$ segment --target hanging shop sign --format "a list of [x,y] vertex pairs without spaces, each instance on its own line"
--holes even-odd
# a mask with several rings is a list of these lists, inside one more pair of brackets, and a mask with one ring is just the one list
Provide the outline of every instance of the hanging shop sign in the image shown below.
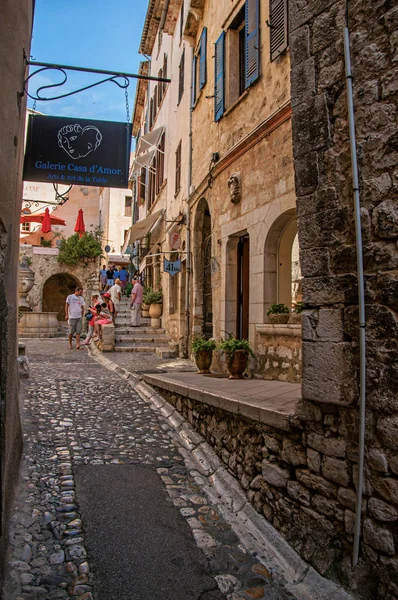
[[164,272],[166,272],[173,276],[181,271],[181,261],[180,259],[176,261],[171,262],[166,259],[164,259]]
[[126,123],[36,115],[29,115],[23,179],[27,181],[36,181],[48,183],[62,183],[68,185],[78,185],[121,188],[127,188],[132,130],[131,126]]

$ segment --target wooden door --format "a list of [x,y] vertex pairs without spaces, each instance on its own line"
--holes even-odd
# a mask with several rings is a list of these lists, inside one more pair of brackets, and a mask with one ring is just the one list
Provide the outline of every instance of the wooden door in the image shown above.
[[250,262],[250,247],[249,236],[246,235],[240,238],[237,249],[237,271],[237,325],[236,329],[238,339],[248,339],[249,331],[249,284]]

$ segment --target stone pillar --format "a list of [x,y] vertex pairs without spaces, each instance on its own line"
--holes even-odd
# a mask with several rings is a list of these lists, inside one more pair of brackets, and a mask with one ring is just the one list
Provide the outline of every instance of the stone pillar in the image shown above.
[[102,326],[102,338],[99,344],[99,349],[103,352],[111,352],[115,350],[115,326],[112,324],[107,324]]
[[333,569],[349,587],[364,586],[363,578],[369,577],[369,598],[398,598],[398,569],[396,520],[398,516],[398,343],[398,249],[398,129],[397,125],[398,75],[398,7],[385,0],[361,0],[349,3],[349,19],[354,80],[354,95],[360,181],[366,286],[367,358],[366,460],[361,559],[357,570],[351,568],[358,453],[358,392],[359,348],[355,234],[343,45],[345,1],[341,0],[290,0],[290,31],[292,118],[300,259],[303,278],[303,300],[310,308],[303,316],[303,400],[300,407],[300,422],[303,429],[303,442],[307,446],[308,470],[334,485],[333,492],[312,494],[310,519],[306,507],[298,517],[307,527],[307,534],[315,540],[310,560],[317,569],[326,574]]

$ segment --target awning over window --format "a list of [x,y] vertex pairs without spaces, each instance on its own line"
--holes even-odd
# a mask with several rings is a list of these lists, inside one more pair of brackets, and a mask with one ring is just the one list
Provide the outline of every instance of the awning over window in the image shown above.
[[122,255],[126,252],[127,246],[132,244],[136,241],[142,239],[153,227],[161,216],[162,218],[165,210],[160,210],[139,221],[130,227],[129,233],[126,236],[124,244],[122,251]]
[[156,148],[151,150],[150,151],[135,157],[133,164],[133,170],[132,168],[133,173],[142,170],[140,169],[146,167],[150,166],[155,156],[156,152]]
[[147,151],[156,148],[159,144],[163,133],[166,127],[163,126],[149,132],[141,137],[138,142],[137,149],[137,155]]

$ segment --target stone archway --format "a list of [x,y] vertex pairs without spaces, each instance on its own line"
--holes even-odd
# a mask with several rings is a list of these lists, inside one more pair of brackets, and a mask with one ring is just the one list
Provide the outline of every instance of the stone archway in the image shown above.
[[194,234],[194,267],[195,279],[194,284],[195,294],[194,323],[193,331],[194,335],[203,335],[208,338],[212,337],[213,333],[213,311],[211,259],[212,257],[212,228],[210,208],[206,199],[202,197],[198,204],[195,217]]
[[[272,303],[284,303],[291,309],[293,297],[293,279],[297,279],[297,270],[299,267],[298,256],[297,223],[296,212],[294,208],[286,211],[276,219],[270,228],[266,239],[264,251],[264,320],[266,321],[267,310]],[[293,263],[298,263],[294,266],[293,267]],[[291,272],[295,269],[295,273]]]
[[43,288],[42,307],[43,312],[57,312],[57,317],[59,321],[65,321],[65,302],[68,295],[74,292],[76,286],[81,285],[79,281],[73,276],[68,273],[57,273],[48,278],[44,284]]

